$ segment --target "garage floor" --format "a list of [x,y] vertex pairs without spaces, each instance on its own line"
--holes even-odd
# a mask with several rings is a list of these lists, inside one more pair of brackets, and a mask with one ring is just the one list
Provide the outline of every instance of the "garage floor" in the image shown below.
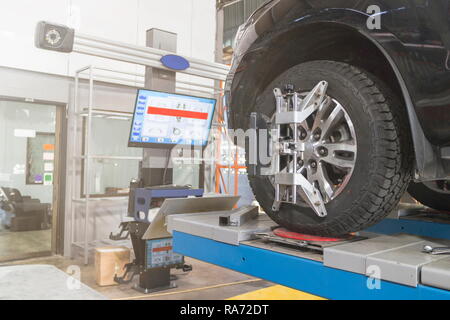
[[[193,265],[193,272],[184,275],[182,271],[173,271],[180,278],[176,281],[178,286],[174,289],[148,295],[143,294],[131,289],[131,284],[125,285],[106,287],[100,287],[95,284],[95,270],[93,265],[84,266],[81,261],[77,261],[57,256],[45,258],[38,258],[21,261],[16,261],[7,265],[42,264],[54,265],[61,270],[66,272],[71,265],[76,265],[80,267],[81,271],[81,281],[88,286],[110,299],[129,300],[185,300],[183,299],[204,300],[215,299],[219,300],[228,299],[237,296],[254,292],[257,290],[267,288],[273,286],[274,284],[247,276],[233,271],[199,261],[187,258],[186,262]],[[282,294],[287,293],[281,288]],[[261,294],[254,296],[260,298]],[[303,299],[301,295],[296,298]],[[309,299],[309,295],[304,298]]]
[[[186,258],[186,263],[193,265],[193,272],[184,275],[182,271],[174,270],[173,274],[178,276],[177,282],[178,287],[171,290],[145,295],[132,289],[132,284],[120,285],[108,287],[99,287],[95,281],[95,270],[94,265],[84,266],[82,260],[75,260],[58,256],[29,259],[0,264],[0,266],[7,265],[41,264],[52,265],[65,272],[69,271],[71,266],[79,266],[81,273],[81,281],[86,285],[102,294],[107,298],[121,300],[204,300],[243,299],[247,300],[278,299],[315,300],[321,298],[301,292],[276,285],[272,283],[242,274],[197,260]],[[18,255],[30,253],[27,249],[33,248],[34,251],[42,251],[49,250],[50,238],[50,230],[34,232],[18,233],[0,232],[0,261],[8,255],[14,255],[17,259]],[[411,204],[411,200],[405,202]]]
[[6,261],[15,260],[35,255],[41,255],[46,252],[51,252],[51,238],[52,230],[45,230],[21,232],[13,232],[3,229],[0,232],[0,261]]

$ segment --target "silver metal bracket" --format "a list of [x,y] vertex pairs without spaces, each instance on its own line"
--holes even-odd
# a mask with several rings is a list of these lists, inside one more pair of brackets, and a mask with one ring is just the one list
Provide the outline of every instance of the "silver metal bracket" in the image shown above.
[[[299,138],[299,126],[307,120],[313,113],[317,111],[326,96],[326,91],[329,84],[325,81],[320,81],[312,91],[302,98],[299,93],[291,91],[285,94],[278,88],[273,89],[276,101],[276,112],[275,116],[276,132],[276,137],[272,140],[273,160],[275,195],[275,199],[272,208],[273,211],[278,211],[282,203],[288,203],[297,204],[297,195],[299,194],[303,199],[315,212],[320,217],[327,217],[327,212],[323,198],[320,192],[314,184],[310,183],[304,175],[298,172],[299,167],[298,162],[302,160],[305,146]],[[284,127],[288,127],[292,132],[292,137],[287,140],[280,135]],[[288,157],[287,165],[281,171],[281,156]]]
[[259,214],[259,207],[255,206],[246,206],[234,210],[229,214],[223,215],[219,217],[219,226],[228,226],[239,227],[249,221],[257,218]]

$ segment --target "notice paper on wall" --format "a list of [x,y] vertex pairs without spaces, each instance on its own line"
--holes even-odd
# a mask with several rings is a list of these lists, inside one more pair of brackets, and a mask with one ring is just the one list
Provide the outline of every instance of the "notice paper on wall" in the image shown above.
[[34,183],[38,184],[42,184],[43,182],[43,175],[41,174],[36,174],[34,178]]
[[54,167],[53,162],[45,162],[44,165],[44,171],[47,172],[52,172],[54,171]]
[[43,150],[46,151],[54,151],[55,149],[55,145],[53,144],[44,144],[43,146]]
[[44,173],[44,180],[43,184],[47,186],[52,185],[53,183],[53,173]]
[[44,152],[43,155],[43,160],[48,161],[53,161],[54,159],[54,153],[46,152]]

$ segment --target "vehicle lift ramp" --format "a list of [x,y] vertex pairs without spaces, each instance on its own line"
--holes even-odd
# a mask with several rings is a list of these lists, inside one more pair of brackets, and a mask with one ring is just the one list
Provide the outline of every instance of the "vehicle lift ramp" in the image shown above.
[[[216,202],[210,198],[174,199],[166,200],[167,209],[173,205],[177,214],[170,214],[170,210],[166,210],[165,227],[173,237],[174,251],[180,254],[328,299],[450,299],[450,256],[442,249],[450,245],[450,215],[431,212],[421,208],[401,209],[395,217],[386,219],[377,225],[348,239],[331,243],[321,244],[305,241],[281,240],[269,241],[275,237],[272,232],[277,226],[266,214],[258,212],[258,207],[249,206],[231,210],[240,197],[220,196]],[[204,202],[210,208],[206,212]],[[187,214],[182,213],[185,205]],[[218,203],[213,208],[210,203]]]

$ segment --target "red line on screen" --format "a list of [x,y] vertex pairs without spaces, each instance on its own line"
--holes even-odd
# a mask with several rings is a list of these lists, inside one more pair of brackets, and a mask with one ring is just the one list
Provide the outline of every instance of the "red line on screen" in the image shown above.
[[165,247],[153,248],[152,252],[153,251],[154,252],[158,252],[169,251],[173,249],[173,247],[171,246],[167,246]]
[[157,115],[170,116],[175,117],[190,118],[194,119],[207,120],[209,115],[208,114],[208,113],[201,112],[187,111],[185,110],[171,109],[154,107],[150,106],[147,112],[148,114]]

